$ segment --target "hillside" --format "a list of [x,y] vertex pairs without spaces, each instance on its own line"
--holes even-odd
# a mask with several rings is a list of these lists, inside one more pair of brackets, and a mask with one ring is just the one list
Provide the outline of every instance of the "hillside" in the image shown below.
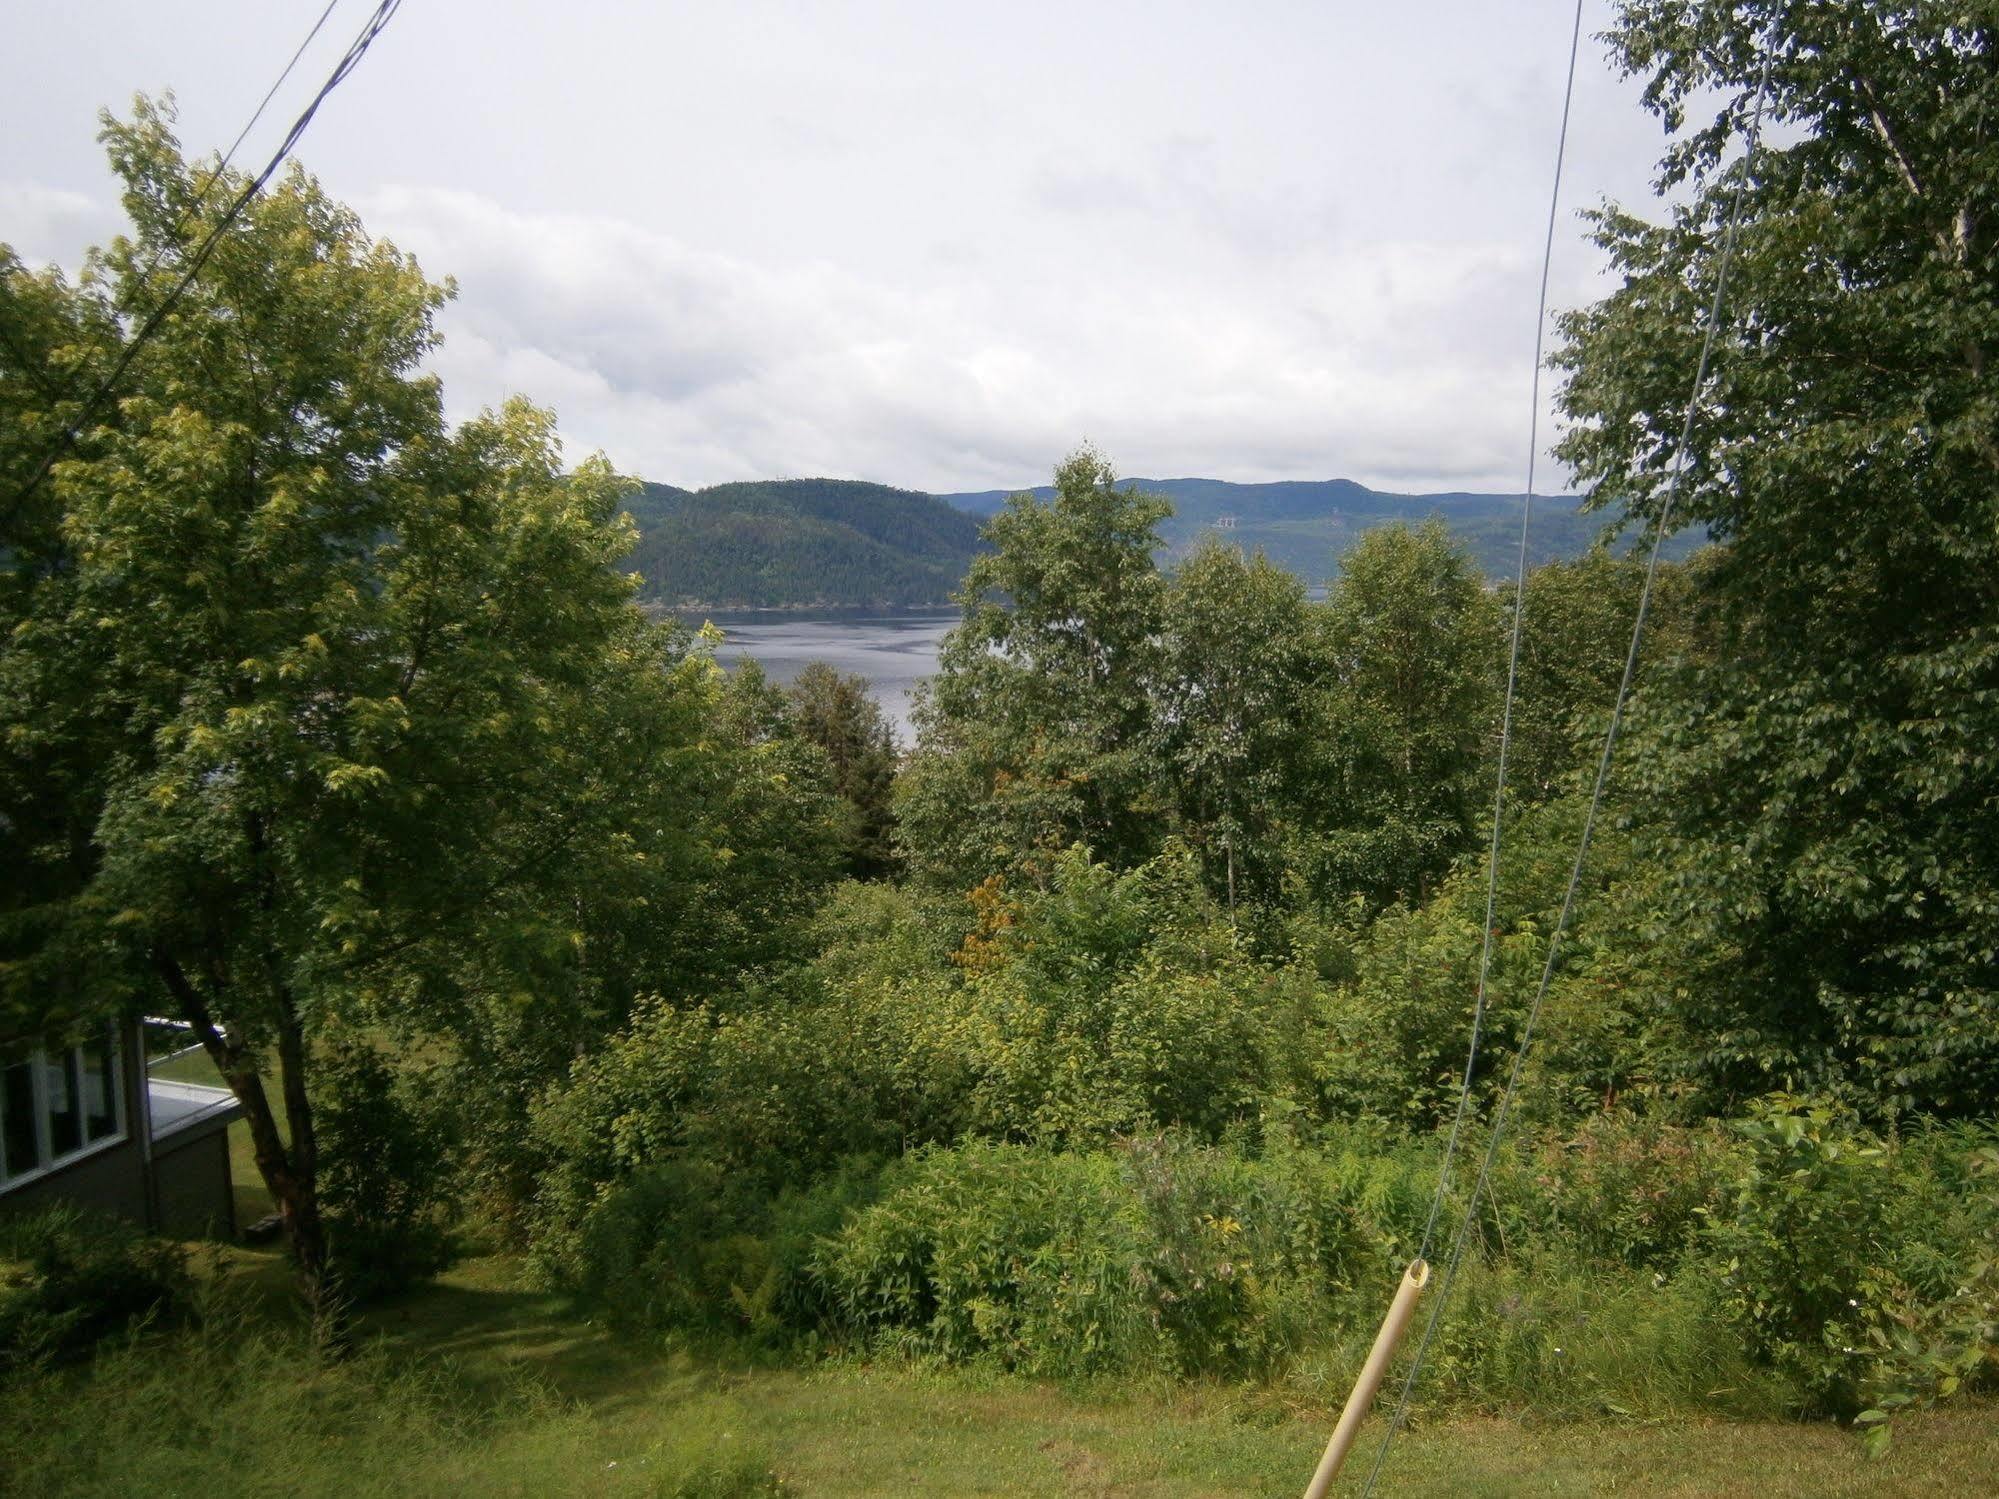
[[977,518],[920,493],[855,481],[808,479],[731,483],[696,491],[649,483],[627,505],[642,533],[628,564],[642,575],[641,598],[666,605],[811,606],[923,605],[946,600],[979,546]]
[[[859,481],[806,479],[728,483],[696,491],[647,482],[628,504],[642,535],[629,564],[643,575],[642,598],[669,606],[799,607],[916,606],[947,601],[980,545],[979,529],[1015,491],[999,490],[933,495]],[[1335,571],[1337,557],[1365,531],[1381,525],[1441,516],[1489,576],[1510,576],[1516,557],[1520,496],[1461,492],[1404,494],[1376,491],[1349,480],[1240,483],[1205,478],[1132,479],[1128,483],[1171,499],[1176,511],[1162,525],[1168,563],[1212,533],[1320,584]],[[1603,519],[1581,513],[1575,496],[1538,497],[1530,560],[1535,563],[1582,554],[1600,533]],[[1682,555],[1693,543],[1683,537],[1672,550]],[[1046,499],[1053,491],[1044,485],[1029,492]]]
[[[1404,494],[1376,491],[1347,479],[1245,483],[1200,478],[1136,479],[1129,483],[1172,500],[1176,511],[1162,526],[1170,558],[1188,551],[1220,521],[1233,517],[1233,526],[1219,534],[1249,552],[1261,549],[1272,561],[1317,584],[1334,572],[1336,558],[1366,530],[1400,520],[1415,523],[1440,515],[1489,575],[1510,575],[1515,564],[1521,496],[1457,492]],[[1575,496],[1537,496],[1530,560],[1537,563],[1584,552],[1602,530],[1602,518],[1580,514]],[[971,515],[990,516],[1003,506],[1010,490],[946,494],[938,497]],[[1054,492],[1046,486],[1031,491],[1042,498]]]

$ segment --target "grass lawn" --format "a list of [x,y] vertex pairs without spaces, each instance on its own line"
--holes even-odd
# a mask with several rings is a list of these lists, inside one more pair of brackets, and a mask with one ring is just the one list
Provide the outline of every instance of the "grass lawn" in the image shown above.
[[[763,1367],[616,1339],[567,1315],[558,1300],[522,1286],[517,1262],[501,1255],[472,1258],[429,1287],[365,1314],[360,1357],[316,1366],[282,1307],[286,1268],[276,1252],[235,1250],[227,1264],[246,1311],[178,1341],[113,1348],[96,1366],[0,1389],[0,1492],[13,1495],[328,1495],[650,1495],[713,1499],[759,1495],[1297,1495],[1312,1471],[1332,1413],[1292,1406],[1272,1391],[1220,1386],[1064,1386],[987,1373],[846,1360],[809,1367]],[[1379,1493],[1407,1495],[1948,1496],[1991,1493],[1999,1470],[1999,1404],[1966,1404],[1907,1422],[1890,1457],[1870,1462],[1854,1440],[1832,1426],[1773,1423],[1570,1423],[1465,1418],[1424,1424],[1399,1439]],[[1372,1447],[1367,1436],[1341,1493],[1356,1494]]]
[[[556,1395],[560,1416],[493,1431],[478,1486],[492,1493],[647,1493],[653,1462],[734,1443],[762,1455],[791,1491],[801,1495],[1001,1494],[1176,1496],[1299,1493],[1315,1465],[1333,1413],[1291,1409],[1266,1392],[1218,1387],[1063,1387],[999,1375],[841,1362],[807,1370],[729,1367],[625,1344],[565,1318],[553,1300],[519,1289],[512,1262],[491,1258],[468,1262],[428,1290],[368,1319],[391,1347],[425,1358],[447,1357],[496,1381],[524,1376]],[[1640,1494],[1721,1496],[1966,1495],[1999,1486],[1999,1406],[1965,1406],[1908,1423],[1889,1458],[1870,1462],[1853,1439],[1827,1424],[1534,1424],[1492,1418],[1429,1424],[1398,1439],[1379,1493],[1435,1496]],[[1370,1431],[1340,1492],[1358,1493],[1376,1431]]]

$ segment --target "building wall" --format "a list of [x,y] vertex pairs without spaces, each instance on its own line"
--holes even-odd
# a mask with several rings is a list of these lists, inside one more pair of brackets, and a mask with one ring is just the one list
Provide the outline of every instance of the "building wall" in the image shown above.
[[[147,1077],[140,1030],[135,1022],[121,1026],[125,1138],[0,1195],[0,1215],[31,1213],[62,1202],[108,1213],[173,1238],[233,1237],[235,1226],[227,1128],[218,1124],[197,1124],[162,1141],[151,1141],[146,1098]],[[150,1153],[152,1188],[147,1182]]]
[[174,1238],[234,1237],[235,1225],[227,1130],[220,1128],[184,1144],[169,1141],[175,1148],[155,1156],[154,1165],[159,1232]]
[[109,1213],[143,1225],[149,1220],[142,1151],[136,1135],[128,1135],[127,1139],[10,1190],[0,1197],[0,1213],[11,1215],[30,1213],[61,1203],[73,1203],[84,1208]]
[[153,1218],[146,1185],[146,1143],[149,1126],[144,1090],[147,1077],[137,1023],[125,1022],[119,1027],[125,1138],[48,1174],[0,1193],[0,1214],[32,1213],[65,1201],[118,1216],[148,1227]]

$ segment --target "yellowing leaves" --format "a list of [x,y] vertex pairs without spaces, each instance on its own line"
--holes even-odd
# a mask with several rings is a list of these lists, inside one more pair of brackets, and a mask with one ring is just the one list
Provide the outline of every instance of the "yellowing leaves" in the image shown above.
[[388,785],[391,779],[386,770],[379,766],[350,763],[342,763],[324,774],[323,781],[328,790],[337,793],[356,793]]

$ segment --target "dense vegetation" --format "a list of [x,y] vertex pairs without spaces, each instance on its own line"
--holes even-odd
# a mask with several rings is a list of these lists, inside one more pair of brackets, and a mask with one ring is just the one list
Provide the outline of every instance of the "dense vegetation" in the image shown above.
[[[131,390],[35,491],[21,483],[69,412],[44,372],[106,367],[128,315],[197,230],[190,171],[155,111],[105,130],[138,236],[96,256],[79,284],[6,261],[0,473],[16,500],[0,594],[0,815],[25,854],[0,875],[0,994],[12,1035],[48,1034],[108,1003],[177,1005],[252,1114],[257,1156],[323,1329],[358,1298],[431,1274],[466,1224],[506,1239],[572,1306],[637,1338],[748,1347],[773,1360],[889,1354],[1033,1373],[1264,1381],[1322,1396],[1349,1372],[1433,1205],[1472,1245],[1423,1398],[1568,1415],[1829,1414],[1886,1434],[1890,1414],[1987,1386],[1999,1371],[1999,915],[1999,420],[1984,365],[1999,343],[1993,37],[1922,8],[1780,12],[1771,85],[1783,138],[1756,158],[1713,399],[1682,448],[1682,402],[1772,7],[1628,3],[1610,40],[1675,130],[1672,221],[1598,216],[1622,285],[1564,323],[1566,453],[1602,510],[1656,518],[1681,463],[1683,510],[1716,544],[1659,572],[1629,722],[1560,950],[1551,952],[1645,573],[1606,549],[1545,565],[1498,593],[1442,522],[1367,530],[1320,601],[1292,573],[1213,540],[1162,566],[1170,507],[1084,448],[990,519],[903,764],[857,683],[818,671],[783,693],[639,614],[613,561],[632,549],[624,489],[598,461],[564,471],[547,417],[521,405],[450,431],[419,359],[441,293],[299,174],[256,207],[133,373]],[[1488,937],[1484,1046],[1465,1080],[1492,1190],[1436,1192]],[[1511,627],[1521,633],[1497,901],[1488,914],[1483,864]],[[68,1327],[45,1272],[23,1325]],[[1507,1133],[1487,1133],[1516,1068]]]
[[[999,513],[1012,492],[998,491],[930,496],[873,484],[816,479],[725,484],[694,492],[646,482],[626,501],[640,537],[625,565],[640,572],[640,598],[670,606],[831,607],[938,604],[952,596],[980,547],[979,523]],[[1159,527],[1160,560],[1169,566],[1182,562],[1210,538],[1262,555],[1316,587],[1337,568],[1340,556],[1365,533],[1378,527],[1439,521],[1487,577],[1510,577],[1516,563],[1521,503],[1519,496],[1475,494],[1386,494],[1344,480],[1247,484],[1202,479],[1128,482],[1173,503]],[[1574,496],[1539,497],[1530,548],[1533,563],[1575,558],[1590,550],[1604,526]],[[1669,555],[1684,556],[1692,544],[1685,537],[1669,545]],[[1052,486],[1026,491],[1040,500],[1053,498]]]
[[[1219,530],[1221,540],[1261,554],[1315,586],[1329,577],[1341,555],[1370,529],[1397,524],[1420,525],[1433,518],[1442,522],[1489,578],[1511,577],[1516,568],[1522,500],[1518,494],[1383,492],[1346,479],[1247,483],[1198,478],[1132,480],[1139,489],[1171,500],[1174,511],[1160,525],[1165,561],[1177,562]],[[1602,530],[1602,518],[1589,515],[1575,495],[1538,496],[1529,559],[1534,564],[1575,557],[1589,550]],[[986,491],[942,495],[942,499],[973,514],[988,517],[1003,509],[1011,491]],[[1039,499],[1053,498],[1052,486],[1030,490]],[[1684,540],[1673,549],[1684,555]]]
[[903,606],[941,603],[949,598],[979,545],[978,522],[929,496],[875,484],[821,479],[721,484],[696,492],[643,483],[626,506],[638,527],[637,543],[624,565],[640,573],[640,597],[669,606]]

